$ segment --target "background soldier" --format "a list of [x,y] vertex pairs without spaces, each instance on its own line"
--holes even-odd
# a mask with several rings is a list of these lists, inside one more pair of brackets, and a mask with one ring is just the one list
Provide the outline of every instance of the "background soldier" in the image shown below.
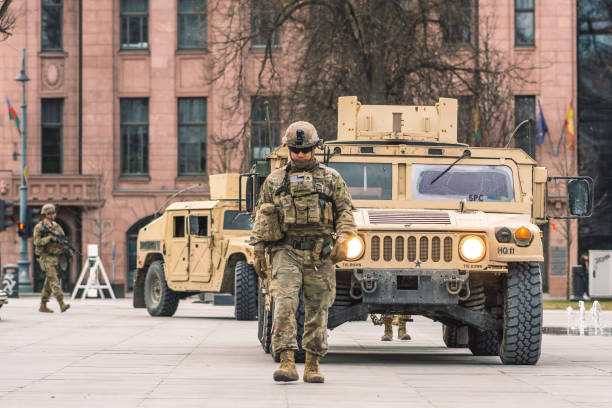
[[398,328],[397,337],[400,340],[410,340],[411,338],[406,329],[406,322],[411,320],[411,315],[392,315],[388,314],[382,316],[383,321],[384,325],[384,333],[380,340],[385,341],[391,341],[393,338],[393,331],[392,326],[397,324]]
[[60,306],[61,312],[65,312],[71,306],[63,302],[63,293],[60,286],[57,274],[59,262],[59,256],[63,254],[67,249],[64,245],[60,244],[52,234],[44,231],[45,227],[56,234],[64,236],[64,232],[60,225],[54,221],[56,216],[55,207],[51,204],[45,204],[42,208],[41,212],[45,218],[35,226],[33,234],[33,240],[35,248],[35,253],[39,258],[39,263],[46,276],[43,288],[41,292],[41,302],[39,312],[52,313],[53,311],[46,306],[51,294],[55,296]]
[[265,248],[269,247],[272,270],[271,294],[275,300],[272,341],[272,350],[274,354],[280,353],[281,365],[274,373],[274,381],[294,381],[298,379],[294,356],[297,349],[295,312],[299,304],[299,293],[301,288],[305,309],[305,319],[302,346],[307,353],[303,381],[322,383],[325,379],[319,371],[319,358],[327,353],[327,328],[328,310],[335,298],[335,275],[334,264],[346,259],[348,241],[357,233],[352,213],[353,207],[351,198],[345,183],[338,172],[318,162],[314,156],[313,149],[320,144],[316,129],[309,122],[294,122],[288,128],[282,141],[290,150],[290,162],[286,167],[275,170],[267,177],[261,189],[251,241],[255,248],[255,270],[262,280],[266,278]]

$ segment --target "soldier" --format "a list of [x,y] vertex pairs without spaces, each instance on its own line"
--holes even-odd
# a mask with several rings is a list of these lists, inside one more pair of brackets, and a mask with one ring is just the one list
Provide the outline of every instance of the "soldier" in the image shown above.
[[67,249],[64,245],[60,244],[53,235],[42,230],[45,226],[50,230],[59,235],[64,235],[64,232],[58,223],[54,221],[56,216],[55,207],[51,204],[45,204],[42,208],[41,212],[45,218],[35,226],[33,234],[33,240],[36,254],[39,258],[39,263],[46,276],[43,288],[41,292],[41,302],[39,312],[50,313],[54,312],[46,306],[51,294],[55,296],[60,306],[61,312],[65,312],[71,306],[63,302],[63,293],[61,289],[57,275],[57,270],[59,263],[59,256],[64,253]]
[[335,273],[334,264],[346,259],[348,241],[357,233],[352,213],[353,205],[347,186],[338,172],[318,162],[312,150],[320,144],[317,132],[312,124],[300,121],[289,125],[282,142],[289,148],[290,160],[287,166],[275,170],[267,177],[261,189],[251,241],[255,248],[254,267],[259,277],[266,280],[267,268],[264,249],[269,248],[272,270],[271,293],[275,301],[272,340],[272,352],[280,355],[281,362],[273,377],[275,381],[294,381],[298,379],[293,353],[297,350],[295,313],[299,303],[299,293],[302,289],[305,311],[305,317],[302,347],[307,352],[303,378],[305,382],[323,383],[325,379],[319,370],[319,359],[327,353],[327,328],[328,310],[335,298]]
[[393,331],[392,326],[397,324],[398,328],[397,336],[399,340],[410,340],[411,338],[406,329],[406,321],[411,319],[411,315],[391,315],[387,314],[382,316],[383,321],[384,325],[384,333],[382,337],[381,336],[381,341],[391,341],[393,338]]

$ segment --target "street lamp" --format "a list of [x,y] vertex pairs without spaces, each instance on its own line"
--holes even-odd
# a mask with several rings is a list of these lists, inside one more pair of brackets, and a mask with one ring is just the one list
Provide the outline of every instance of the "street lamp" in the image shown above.
[[[21,113],[22,117],[21,128],[21,137],[22,147],[21,158],[22,160],[20,194],[20,222],[25,224],[27,215],[27,189],[25,173],[26,169],[26,94],[25,87],[26,83],[29,79],[26,74],[25,69],[25,48],[22,49],[22,66],[19,75],[14,79],[22,84],[22,94]],[[33,291],[32,283],[30,279],[29,270],[29,263],[27,243],[28,239],[27,234],[20,236],[21,242],[18,264],[19,272],[19,292],[24,293]]]

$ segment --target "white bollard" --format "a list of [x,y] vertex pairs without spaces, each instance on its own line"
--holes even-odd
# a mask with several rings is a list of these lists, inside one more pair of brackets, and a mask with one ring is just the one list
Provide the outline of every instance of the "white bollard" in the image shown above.
[[567,334],[569,335],[572,328],[573,312],[573,308],[570,306],[568,306],[566,310],[567,311],[568,319],[567,330]]
[[585,310],[584,301],[579,301],[579,326],[580,336],[584,335],[585,312]]
[[590,311],[595,328],[595,333],[596,335],[601,331],[600,320],[601,305],[600,304],[597,300],[595,300],[590,310]]

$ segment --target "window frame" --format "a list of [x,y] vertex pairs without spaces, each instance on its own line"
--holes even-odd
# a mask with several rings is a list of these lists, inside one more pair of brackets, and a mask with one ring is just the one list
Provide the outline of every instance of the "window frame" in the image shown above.
[[[41,174],[63,174],[63,116],[64,98],[42,98],[41,101]],[[58,141],[58,152],[57,156],[58,166],[58,171],[45,171],[44,163],[48,160],[48,154],[46,157],[44,149],[45,145],[44,139],[45,135],[45,129],[59,129]],[[45,103],[51,103],[55,102],[59,103],[59,122],[44,122],[42,112],[45,108]]]
[[[455,47],[460,48],[472,44],[473,39],[474,7],[472,0],[454,0],[458,2],[464,2],[464,4],[458,4],[457,6],[462,12],[462,17],[467,16],[467,28],[468,38],[466,39],[453,37],[457,34],[461,34],[460,29],[461,27],[466,25],[465,21],[455,24],[451,27],[445,23],[441,25],[442,44],[446,47]],[[452,9],[447,8],[443,10],[443,13],[440,17],[440,21],[444,21],[449,14],[454,14]],[[448,5],[451,1],[446,1],[442,4]]]
[[[59,4],[55,4],[46,2],[46,0],[41,0],[40,29],[41,27],[41,52],[63,52],[63,0],[59,0]],[[59,46],[56,48],[51,48],[45,47],[44,34],[46,31],[44,27],[43,15],[46,9],[59,9],[59,28],[58,26]]]
[[[207,119],[208,101],[206,97],[186,97],[184,98],[177,98],[177,174],[179,177],[184,176],[201,176],[207,174],[208,158],[207,160],[208,146]],[[197,128],[203,128],[203,137],[200,141],[200,150],[203,144],[203,154],[204,164],[200,163],[200,171],[198,172],[181,171],[181,162],[188,160],[185,158],[181,158],[181,133],[181,128],[188,128],[186,127]],[[181,105],[181,101],[187,101],[189,100],[201,100],[204,104],[204,114],[205,116],[203,121],[181,122],[181,116],[180,111]]]
[[[531,8],[519,8],[518,5],[519,0],[514,0],[514,46],[518,48],[525,47],[535,47],[535,0],[531,0],[532,3]],[[518,43],[518,34],[517,16],[520,14],[526,14],[531,13],[532,43]]]
[[[207,49],[208,41],[208,0],[201,0],[200,1],[204,2],[204,12],[180,12],[180,2],[186,0],[178,0],[177,5],[177,50],[202,50]],[[181,44],[181,16],[203,16],[204,20],[204,35],[203,44],[199,45],[192,46]],[[196,0],[190,0],[193,1],[198,1]]]
[[[119,116],[120,126],[120,177],[132,177],[149,176],[149,157],[150,153],[149,144],[149,118],[150,114],[149,109],[149,98],[120,98]],[[136,172],[130,172],[128,167],[129,163],[128,156],[130,152],[124,152],[124,128],[139,128],[144,126],[146,129],[146,141],[143,141],[142,133],[140,135],[140,147],[142,154],[140,171]],[[129,101],[144,101],[146,105],[146,122],[131,121],[123,122],[122,119],[122,103]],[[127,143],[129,147],[129,141]]]
[[[260,26],[263,24],[256,24],[256,20],[263,21],[265,23],[270,16],[274,16],[274,10],[270,11],[270,8],[266,8],[266,3],[271,3],[267,0],[250,0],[250,32],[251,36],[250,45],[251,49],[256,50],[266,49],[268,45],[268,41],[269,37],[264,33],[268,30],[255,29],[255,25]],[[275,29],[272,33],[270,40],[270,47],[274,49],[280,49],[280,29]]]
[[[126,11],[122,11],[122,4],[124,0],[119,0],[119,43],[121,51],[146,51],[150,49],[149,26],[149,15],[150,11],[149,4],[149,0],[142,0],[146,2],[146,11],[142,12]],[[129,46],[131,44],[129,36],[130,33],[129,28],[130,17],[140,17],[140,43],[143,43],[143,35],[146,35],[146,47],[141,47]],[[128,18],[128,26],[127,30],[128,42],[126,43],[123,42],[123,19],[124,17]],[[146,34],[143,28],[143,19],[146,19]],[[126,46],[123,44],[129,44]]]

